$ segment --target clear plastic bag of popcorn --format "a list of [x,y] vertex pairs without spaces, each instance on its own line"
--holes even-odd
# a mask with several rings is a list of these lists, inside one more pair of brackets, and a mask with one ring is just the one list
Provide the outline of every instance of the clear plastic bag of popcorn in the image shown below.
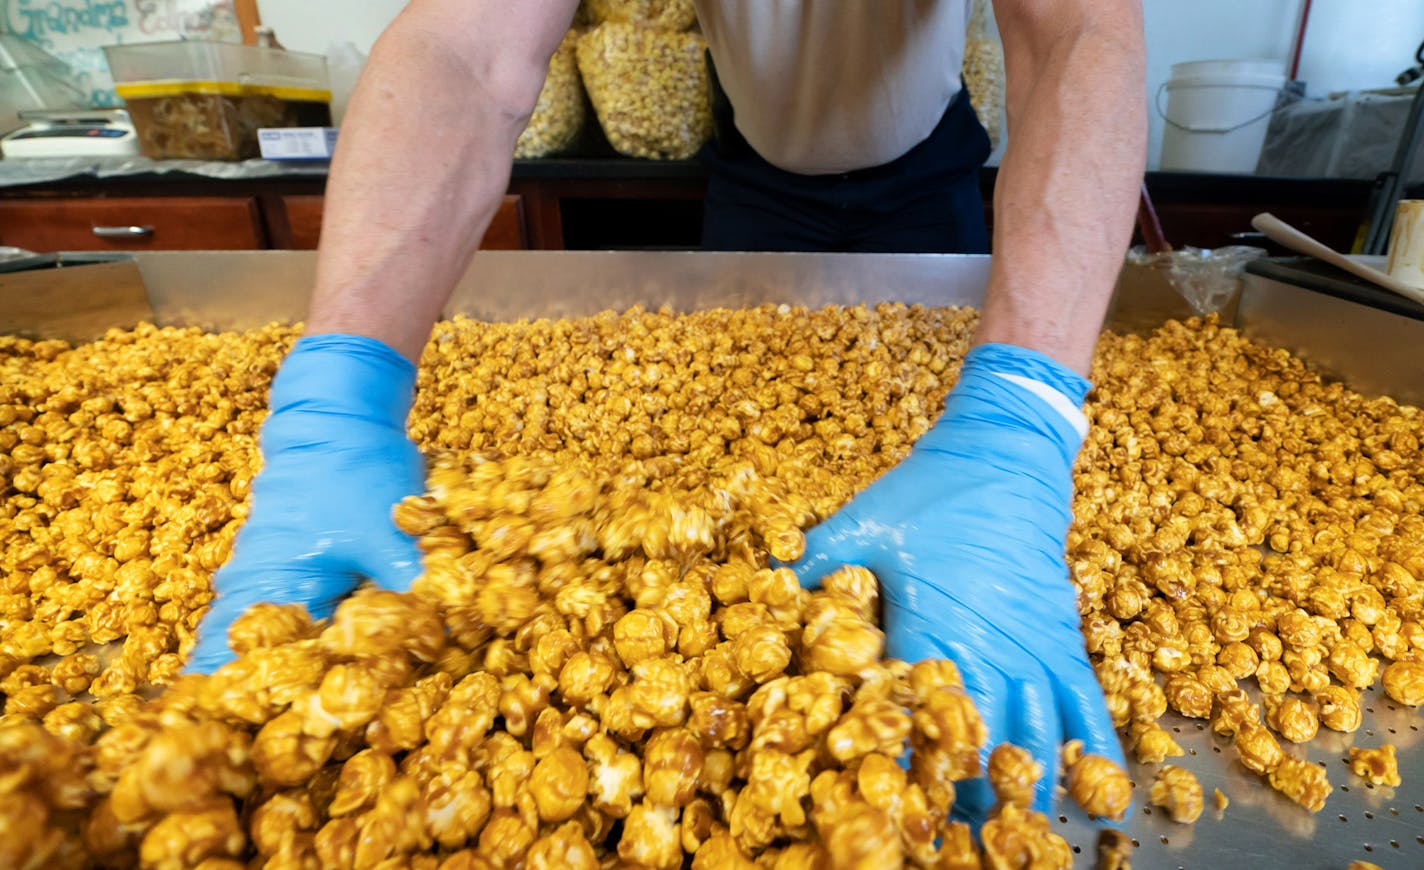
[[579,75],[576,52],[580,30],[570,29],[550,59],[545,80],[528,125],[516,142],[515,157],[519,159],[537,158],[559,153],[567,149],[574,143],[585,124],[587,112],[584,88]]
[[674,33],[634,24],[606,22],[580,37],[577,50],[578,68],[600,124],[612,147],[625,156],[660,159],[685,159],[691,157],[711,137],[712,129],[704,39],[698,32]]
[[1003,48],[993,25],[991,6],[988,0],[976,0],[967,33],[962,73],[974,110],[990,137],[992,147],[997,148],[1000,140],[1005,103],[1005,80]]
[[582,7],[592,24],[608,22],[644,24],[668,31],[679,32],[689,30],[696,23],[696,11],[692,0],[586,0]]

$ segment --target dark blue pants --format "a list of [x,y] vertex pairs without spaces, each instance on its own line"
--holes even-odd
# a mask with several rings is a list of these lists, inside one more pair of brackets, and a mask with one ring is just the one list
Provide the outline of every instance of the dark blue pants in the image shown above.
[[709,172],[702,241],[704,250],[741,251],[843,251],[917,253],[988,253],[988,241],[979,181],[980,169],[991,150],[988,137],[974,113],[966,91],[961,91],[931,135],[904,155],[888,164],[842,174],[802,175],[781,170],[760,157],[733,126],[729,105],[714,100],[717,136],[700,154]]

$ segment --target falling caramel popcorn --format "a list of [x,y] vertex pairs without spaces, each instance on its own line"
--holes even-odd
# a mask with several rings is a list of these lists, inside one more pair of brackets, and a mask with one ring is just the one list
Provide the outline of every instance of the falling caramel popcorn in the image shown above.
[[1025,808],[1032,804],[1034,788],[1043,775],[1042,766],[1036,762],[1027,750],[1008,744],[1000,744],[991,751],[987,767],[987,774],[997,800],[1002,804],[1013,804]]
[[1134,721],[1129,732],[1134,742],[1134,751],[1137,761],[1144,764],[1159,764],[1168,757],[1175,757],[1185,755],[1185,751],[1175,740],[1171,734],[1154,722],[1143,723]]
[[1153,805],[1165,808],[1173,821],[1188,824],[1194,823],[1200,816],[1204,808],[1203,791],[1195,776],[1189,770],[1171,765],[1164,765],[1157,773],[1150,790],[1150,799]]
[[1097,850],[1097,870],[1132,870],[1131,858],[1134,848],[1132,839],[1122,832],[1104,828],[1098,833]]
[[1028,811],[1014,804],[1005,804],[999,814],[985,823],[982,832],[983,850],[986,864],[991,867],[1023,867],[1072,868],[1073,853],[1068,842],[1050,829],[1048,819],[1041,814]]
[[1064,746],[1063,757],[1066,774],[1066,788],[1075,802],[1091,815],[1113,820],[1122,820],[1130,806],[1132,786],[1125,771],[1107,758],[1084,752],[1082,741],[1071,740]]

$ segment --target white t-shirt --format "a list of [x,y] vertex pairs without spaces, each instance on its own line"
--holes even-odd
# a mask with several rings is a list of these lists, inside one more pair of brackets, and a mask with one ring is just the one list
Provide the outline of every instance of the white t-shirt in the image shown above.
[[901,156],[929,136],[958,92],[970,8],[967,0],[694,0],[722,86],[733,105],[737,129],[763,158],[780,168],[803,174],[839,173],[881,165]]

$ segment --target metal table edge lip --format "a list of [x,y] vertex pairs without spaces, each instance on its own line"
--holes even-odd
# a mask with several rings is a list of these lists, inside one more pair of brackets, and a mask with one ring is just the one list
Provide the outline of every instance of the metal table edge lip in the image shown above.
[[[496,323],[536,317],[580,317],[639,305],[652,310],[664,305],[681,312],[717,307],[745,307],[767,303],[801,305],[902,303],[941,306],[981,304],[987,284],[990,259],[987,255],[828,254],[590,251],[494,251],[477,253],[443,309],[444,318],[461,314]],[[314,251],[143,251],[134,253],[158,324],[223,329],[257,328],[271,321],[295,322],[304,318],[317,260]]]
[[133,261],[133,254],[121,252],[53,252],[14,257],[10,259],[0,260],[0,274],[21,272],[105,263]]
[[1251,261],[1245,267],[1247,273],[1296,286],[1304,290],[1319,293],[1418,320],[1424,320],[1424,306],[1403,298],[1334,266],[1308,257],[1264,258]]

